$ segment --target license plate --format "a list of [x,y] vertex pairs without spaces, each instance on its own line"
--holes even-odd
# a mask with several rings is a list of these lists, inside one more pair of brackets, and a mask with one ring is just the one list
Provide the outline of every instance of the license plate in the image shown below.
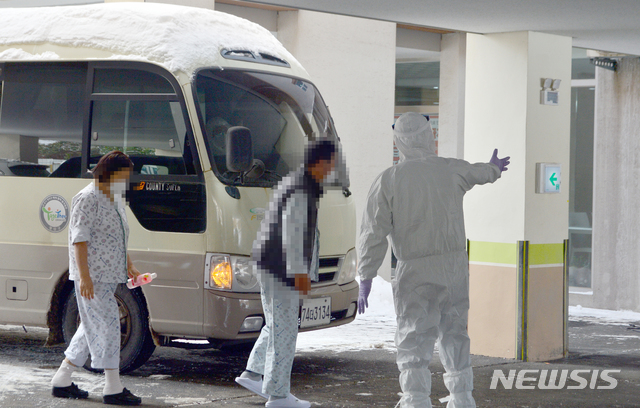
[[300,328],[305,328],[326,325],[330,324],[331,312],[331,297],[322,297],[324,298],[304,299],[301,307],[300,316]]

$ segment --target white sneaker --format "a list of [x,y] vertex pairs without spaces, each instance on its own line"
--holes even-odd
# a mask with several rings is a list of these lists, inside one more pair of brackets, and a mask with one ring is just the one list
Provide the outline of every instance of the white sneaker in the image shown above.
[[266,403],[265,407],[270,408],[310,408],[311,405],[309,401],[301,400],[289,393],[286,398],[281,399],[271,400]]
[[235,382],[252,392],[268,400],[269,395],[263,393],[262,390],[263,380],[255,381],[248,378],[236,377]]

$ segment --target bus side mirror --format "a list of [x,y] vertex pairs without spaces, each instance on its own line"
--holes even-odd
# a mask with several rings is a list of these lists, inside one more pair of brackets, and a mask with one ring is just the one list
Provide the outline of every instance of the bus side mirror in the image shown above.
[[251,132],[247,127],[235,126],[228,129],[226,133],[226,163],[228,171],[243,173],[251,169],[253,162],[253,157]]

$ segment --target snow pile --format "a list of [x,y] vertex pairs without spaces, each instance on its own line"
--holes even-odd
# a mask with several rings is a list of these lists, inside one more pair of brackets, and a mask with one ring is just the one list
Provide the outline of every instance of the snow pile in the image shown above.
[[375,348],[384,349],[395,352],[394,340],[396,325],[396,318],[392,294],[391,284],[377,276],[373,282],[371,293],[368,300],[369,307],[363,315],[357,315],[356,320],[351,323],[338,327],[302,333],[298,334],[297,351],[301,352],[325,349],[337,352],[358,350]]
[[585,321],[602,324],[608,324],[627,325],[630,323],[636,323],[640,322],[640,313],[626,310],[619,310],[619,311],[599,309],[587,308],[580,306],[569,306],[569,319],[575,321]]
[[[132,59],[153,61],[173,72],[181,71],[190,74],[198,67],[218,65],[221,49],[245,50],[266,53],[285,60],[293,66],[300,66],[295,59],[269,31],[258,25],[235,16],[207,9],[152,3],[137,3],[113,3],[79,6],[3,9],[0,15],[0,46],[8,47],[19,44],[34,45],[48,43],[69,47],[93,48],[113,53],[116,60],[125,57]],[[3,59],[24,59],[25,55],[11,49],[8,54],[1,54]]]
[[60,58],[56,53],[49,51],[39,54],[32,54],[20,49],[12,48],[7,50],[0,52],[0,60],[55,60]]

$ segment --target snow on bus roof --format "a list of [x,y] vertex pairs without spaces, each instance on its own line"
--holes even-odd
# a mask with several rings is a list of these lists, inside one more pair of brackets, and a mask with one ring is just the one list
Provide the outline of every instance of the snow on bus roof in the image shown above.
[[268,30],[247,20],[221,12],[199,8],[153,3],[105,3],[81,6],[2,9],[0,16],[0,46],[8,47],[17,46],[0,52],[0,60],[24,59],[58,59],[57,54],[50,52],[34,55],[26,50],[20,49],[20,45],[36,45],[46,43],[69,47],[93,48],[113,53],[112,58],[119,59],[148,60],[162,65],[172,72],[181,71],[191,75],[198,67],[219,65],[221,49],[240,50],[269,54],[298,66],[298,62]]

